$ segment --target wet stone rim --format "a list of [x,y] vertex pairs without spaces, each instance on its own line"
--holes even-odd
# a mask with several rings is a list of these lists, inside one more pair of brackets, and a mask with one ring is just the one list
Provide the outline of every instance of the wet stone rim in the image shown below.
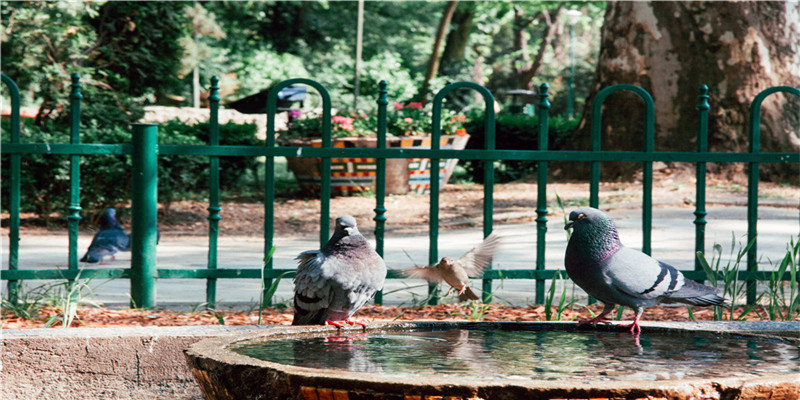
[[[189,347],[184,353],[206,399],[254,398],[284,399],[288,398],[307,399],[327,397],[339,399],[399,399],[434,396],[468,399],[505,399],[537,396],[541,398],[632,398],[659,397],[686,399],[698,396],[747,397],[769,396],[773,398],[800,399],[800,374],[788,374],[746,378],[664,380],[652,381],[506,380],[502,379],[482,380],[449,377],[445,379],[434,377],[393,377],[367,373],[308,368],[263,361],[233,352],[229,348],[248,341],[269,339],[302,338],[327,333],[360,333],[362,328],[346,328],[339,332],[335,327],[317,326],[290,326],[203,340]],[[651,322],[642,324],[643,334],[657,332],[713,334],[733,338],[755,338],[779,341],[800,346],[800,321],[794,322]],[[391,332],[401,330],[493,329],[498,330],[550,330],[575,331],[575,322],[426,322],[375,323],[368,328],[368,332]],[[597,331],[620,331],[614,325],[598,325]]]

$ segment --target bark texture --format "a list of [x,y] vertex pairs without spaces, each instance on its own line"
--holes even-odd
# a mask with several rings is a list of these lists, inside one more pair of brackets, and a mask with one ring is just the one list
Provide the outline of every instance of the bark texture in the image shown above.
[[[613,84],[626,83],[641,86],[652,95],[655,106],[656,150],[696,151],[697,96],[700,85],[705,84],[710,87],[709,150],[717,152],[748,152],[749,106],[759,92],[771,86],[800,86],[800,2],[608,2],[602,33],[598,67],[588,103],[602,89]],[[606,99],[603,115],[603,150],[641,150],[643,142],[643,109],[641,101],[634,94],[616,93]],[[762,104],[761,151],[800,151],[800,99],[785,94],[773,94]],[[762,164],[762,179],[797,181],[797,165]],[[585,112],[573,147],[579,149],[589,148],[591,106]],[[602,168],[605,178],[631,177],[638,164],[616,165],[605,163]],[[712,166],[716,171],[741,169],[741,165]]]

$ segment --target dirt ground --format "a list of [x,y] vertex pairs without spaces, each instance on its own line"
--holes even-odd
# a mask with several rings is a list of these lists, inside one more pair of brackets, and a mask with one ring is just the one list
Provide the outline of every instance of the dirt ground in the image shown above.
[[[441,192],[439,209],[440,229],[462,228],[482,224],[483,196],[483,185],[459,185],[447,184]],[[274,205],[275,236],[318,236],[320,199],[291,196],[277,198]],[[530,221],[536,218],[537,184],[524,181],[494,185],[494,218],[496,224]],[[429,195],[405,194],[387,196],[385,203],[387,221],[385,230],[398,233],[416,233],[428,230],[430,208]],[[677,206],[693,208],[695,200],[695,179],[691,170],[675,168],[656,162],[654,176],[653,201],[654,207]],[[221,235],[263,236],[264,207],[262,203],[246,202],[227,202],[223,200],[220,225]],[[159,216],[160,228],[164,234],[207,235],[207,203],[192,201],[182,201],[173,204],[169,211]],[[556,183],[548,184],[548,219],[564,217],[556,196],[561,199],[567,213],[579,206],[588,204],[589,183]],[[600,185],[600,203],[611,208],[641,208],[642,198],[642,182],[613,182]],[[706,186],[707,206],[717,204],[746,205],[747,185],[720,178],[709,178]],[[331,219],[343,214],[351,214],[361,223],[372,220],[376,206],[374,197],[358,196],[332,198],[330,205]],[[763,182],[759,186],[760,204],[796,208],[800,197],[800,187]]]
[[[78,310],[78,318],[72,326],[146,326],[224,324],[255,324],[258,318],[257,311],[206,311],[182,312],[171,310],[115,310],[103,308],[84,307]],[[367,306],[358,313],[359,318],[380,320],[411,319],[462,320],[481,318],[488,321],[534,321],[547,319],[543,306],[513,307],[495,304],[483,305],[463,303],[407,308]],[[443,189],[440,198],[440,228],[445,229],[481,225],[484,189],[479,185],[450,185]],[[278,198],[275,204],[275,236],[317,237],[318,233],[320,200],[291,195]],[[494,188],[494,213],[496,224],[529,221],[536,218],[536,183],[524,182],[497,184]],[[675,206],[694,208],[695,182],[692,171],[656,163],[653,202],[655,207]],[[407,194],[386,197],[387,231],[402,233],[422,232],[428,229],[429,199],[428,195]],[[162,209],[158,224],[163,235],[207,235],[207,203],[196,201],[182,201],[172,204],[168,212]],[[221,235],[263,236],[264,205],[257,202],[230,201],[223,199],[220,227]],[[589,187],[588,183],[553,183],[548,186],[548,219],[563,218],[563,213],[556,200],[556,196],[562,199],[566,211],[588,203]],[[612,208],[636,208],[641,206],[641,182],[601,183],[600,203]],[[707,204],[746,205],[746,183],[710,178],[707,185]],[[362,224],[374,218],[375,199],[371,197],[335,197],[331,201],[331,217],[350,213]],[[761,205],[797,208],[800,187],[763,182],[758,189]],[[4,310],[0,326],[4,329],[41,327],[52,316],[61,313],[57,308],[44,307],[34,319],[26,320]],[[686,307],[653,307],[645,312],[645,320],[689,320]],[[291,322],[292,310],[269,308],[262,313],[263,324],[287,324]],[[561,318],[567,320],[590,317],[587,307],[577,306],[565,311]],[[694,309],[694,317],[701,321],[714,318],[710,309]],[[26,222],[32,216],[23,216],[23,230],[44,230]],[[757,313],[749,313],[747,319],[761,319]],[[600,305],[595,305],[590,308],[598,314]],[[624,316],[630,318],[630,310]]]

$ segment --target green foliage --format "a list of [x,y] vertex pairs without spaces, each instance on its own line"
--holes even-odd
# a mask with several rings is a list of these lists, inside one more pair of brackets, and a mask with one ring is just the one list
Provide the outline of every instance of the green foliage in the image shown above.
[[[800,236],[798,236],[796,241],[793,237],[787,246],[787,251],[784,257],[776,269],[771,273],[767,290],[764,295],[767,297],[767,305],[762,307],[766,312],[767,319],[772,320],[783,320],[790,321],[800,317],[800,276],[798,276],[800,270]],[[788,283],[782,280],[783,274],[789,273],[791,277]]]
[[180,84],[178,73],[181,69],[183,50],[180,39],[187,35],[189,25],[184,13],[185,2],[160,2],[108,1],[101,6],[96,17],[89,21],[97,32],[98,40],[93,45],[96,51],[92,54],[93,63],[117,78],[108,82],[117,91],[136,96],[152,93],[157,94],[176,90]]
[[[25,212],[35,212],[47,225],[51,214],[65,211],[69,201],[69,157],[60,155],[29,155],[21,158],[21,209]],[[127,203],[130,199],[131,161],[129,156],[117,155],[92,155],[80,157],[81,179],[81,205],[85,215],[95,214],[105,208]],[[170,203],[196,193],[206,193],[208,189],[208,159],[203,157],[183,156],[160,156],[158,162],[159,186],[170,190],[158,190],[159,200],[169,208]],[[208,144],[209,123],[186,125],[176,120],[167,122],[159,126],[159,144]],[[127,125],[114,125],[92,118],[81,130],[81,143],[127,144],[131,142],[131,131]],[[259,164],[255,157],[220,157],[220,179],[222,188],[233,191],[244,190],[243,171],[255,170]],[[30,120],[24,120],[21,142],[46,143],[68,143],[68,135],[52,121],[40,128]],[[220,125],[220,142],[224,145],[256,145],[261,142],[255,137],[256,128],[254,124],[243,124],[228,123]],[[9,164],[10,156],[3,154],[2,159],[2,203],[8,205]],[[3,121],[3,129],[7,129],[8,121]]]
[[723,291],[722,296],[731,301],[725,306],[714,306],[714,316],[715,320],[723,320],[726,306],[729,320],[744,320],[747,314],[754,310],[752,306],[745,308],[739,315],[735,315],[735,310],[737,302],[745,295],[746,286],[745,282],[740,281],[738,277],[741,263],[743,259],[755,242],[755,238],[749,242],[746,246],[738,245],[739,250],[736,253],[736,238],[732,235],[731,249],[727,263],[723,266],[721,265],[722,255],[722,246],[716,243],[713,247],[712,259],[710,264],[702,252],[697,252],[697,256],[704,271],[707,278],[713,287],[717,287],[722,284]]
[[[516,150],[514,149],[538,150],[538,117],[521,114],[502,114],[496,116],[495,141],[495,148],[499,150],[504,149]],[[557,150],[563,148],[577,127],[579,120],[556,116],[548,118],[548,150]],[[524,161],[504,160],[496,163],[495,182],[500,183],[514,181],[534,173],[537,167],[537,161]],[[485,121],[482,109],[468,115],[466,128],[471,137],[466,147],[468,149],[484,149],[485,131],[484,127]],[[483,182],[484,177],[483,166],[484,161],[474,160],[464,160],[464,165],[468,173],[475,182]]]

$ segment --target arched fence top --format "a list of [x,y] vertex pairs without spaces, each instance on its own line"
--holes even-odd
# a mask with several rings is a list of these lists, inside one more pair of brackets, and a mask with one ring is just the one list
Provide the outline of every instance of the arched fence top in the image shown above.
[[433,150],[440,150],[441,124],[441,117],[444,98],[454,90],[464,88],[475,90],[483,97],[485,106],[485,143],[487,150],[494,150],[495,133],[494,96],[488,88],[473,82],[463,81],[459,81],[447,85],[436,94],[433,101],[432,119],[432,132],[431,145]]
[[795,95],[800,99],[800,88],[797,88],[789,86],[774,86],[766,89],[760,92],[754,99],[751,104],[749,119],[750,117],[749,138],[749,152],[754,153],[760,152],[760,138],[761,106],[766,97],[777,92],[782,92]]
[[275,116],[277,109],[277,97],[279,92],[283,89],[294,84],[302,84],[310,86],[317,90],[322,98],[323,109],[322,124],[322,146],[323,148],[332,146],[331,134],[332,130],[331,113],[332,104],[329,92],[321,83],[307,78],[295,78],[282,81],[270,88],[267,98],[267,147],[274,147],[275,143]]
[[20,94],[19,89],[15,82],[10,77],[5,74],[0,74],[0,77],[3,83],[7,86],[10,92],[11,102],[11,143],[20,143],[21,131],[21,125],[20,110],[21,106],[20,101]]
[[602,106],[608,96],[614,93],[622,91],[629,91],[638,95],[644,103],[645,109],[644,125],[645,131],[645,151],[654,151],[654,103],[651,95],[644,89],[638,86],[630,84],[616,84],[603,89],[597,94],[592,102],[591,132],[592,150],[600,150],[601,136]]

